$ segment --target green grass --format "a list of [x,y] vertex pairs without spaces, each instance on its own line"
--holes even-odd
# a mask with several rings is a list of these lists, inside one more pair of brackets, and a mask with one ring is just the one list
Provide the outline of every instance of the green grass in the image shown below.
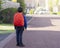
[[3,34],[15,32],[14,27],[12,24],[0,24],[0,34]]
[[13,30],[0,30],[0,34],[4,34],[16,32]]
[[57,13],[53,12],[50,12],[50,14],[53,14],[60,15],[60,12],[55,12]]
[[13,24],[0,24],[2,26],[13,26]]

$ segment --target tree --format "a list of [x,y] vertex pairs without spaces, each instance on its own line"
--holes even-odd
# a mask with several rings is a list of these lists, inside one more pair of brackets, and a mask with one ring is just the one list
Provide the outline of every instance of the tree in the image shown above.
[[24,0],[17,0],[17,2],[19,2],[21,7],[23,8],[23,13],[25,10],[25,4]]
[[0,15],[0,20],[1,22],[0,23],[13,23],[13,16],[16,11],[17,13],[17,9],[15,8],[5,8],[7,9],[1,10]]
[[48,4],[49,2],[49,9],[52,13],[53,9],[53,5],[52,0],[49,0]]

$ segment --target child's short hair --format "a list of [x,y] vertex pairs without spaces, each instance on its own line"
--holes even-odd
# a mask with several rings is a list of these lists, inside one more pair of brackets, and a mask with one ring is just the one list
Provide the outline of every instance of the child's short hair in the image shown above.
[[19,7],[18,10],[18,12],[23,12],[23,8],[21,7]]

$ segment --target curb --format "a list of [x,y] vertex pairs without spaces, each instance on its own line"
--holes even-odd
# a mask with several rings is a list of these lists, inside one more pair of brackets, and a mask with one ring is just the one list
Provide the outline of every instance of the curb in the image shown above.
[[15,33],[12,33],[12,34],[7,37],[7,38],[0,42],[0,48],[3,48],[14,36],[15,38]]

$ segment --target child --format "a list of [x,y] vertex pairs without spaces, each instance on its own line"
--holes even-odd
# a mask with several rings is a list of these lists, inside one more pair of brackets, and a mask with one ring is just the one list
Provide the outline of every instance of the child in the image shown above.
[[18,9],[18,12],[14,14],[14,21],[13,19],[14,26],[16,30],[16,36],[17,46],[24,47],[24,44],[22,42],[22,37],[24,29],[24,26],[26,30],[27,26],[26,18],[23,14],[23,10],[20,6]]

